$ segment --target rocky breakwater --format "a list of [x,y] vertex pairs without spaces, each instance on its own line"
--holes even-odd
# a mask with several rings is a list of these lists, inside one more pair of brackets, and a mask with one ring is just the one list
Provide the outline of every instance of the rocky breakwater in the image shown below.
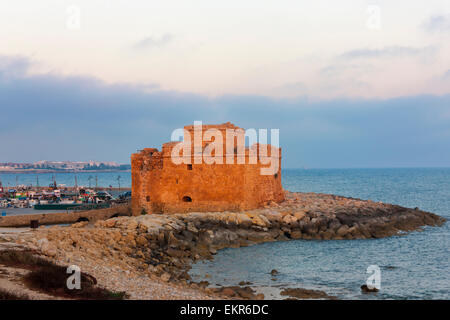
[[[271,204],[261,209],[244,212],[219,212],[159,215],[144,215],[136,217],[119,217],[93,223],[83,222],[67,227],[40,228],[36,232],[28,233],[20,238],[19,242],[65,264],[76,264],[111,287],[115,285],[115,290],[123,290],[128,288],[117,288],[118,284],[132,274],[138,273],[156,277],[166,282],[173,282],[190,285],[188,271],[193,261],[211,258],[220,248],[246,246],[262,242],[296,239],[362,239],[386,237],[419,229],[423,226],[439,226],[446,220],[434,214],[419,210],[381,203],[324,194],[300,193],[286,192],[286,201],[280,204]],[[118,267],[123,273],[112,285],[110,282],[114,272]],[[200,284],[190,284],[198,289]],[[208,288],[208,294],[214,289]]]

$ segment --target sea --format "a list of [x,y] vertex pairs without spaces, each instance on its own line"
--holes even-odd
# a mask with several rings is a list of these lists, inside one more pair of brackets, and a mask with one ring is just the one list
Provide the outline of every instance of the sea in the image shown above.
[[[450,299],[450,225],[447,221],[442,227],[426,227],[417,232],[381,239],[353,240],[298,240],[265,243],[247,247],[219,250],[212,261],[204,261],[194,264],[190,274],[195,281],[207,280],[212,286],[236,286],[242,281],[248,281],[257,292],[264,293],[266,298],[285,299],[279,294],[282,288],[302,288],[323,291],[340,299]],[[282,179],[284,188],[291,191],[328,193],[401,205],[407,207],[415,207],[438,214],[450,220],[450,168],[393,168],[391,169],[313,169],[307,170],[287,169],[282,171]],[[362,294],[360,288],[374,273],[375,269],[379,275],[380,292],[376,293]],[[275,278],[269,273],[275,268],[279,273]]]
[[[450,225],[447,221],[442,227],[428,227],[403,235],[380,239],[354,240],[298,240],[265,243],[246,247],[219,250],[212,261],[202,261],[193,265],[190,274],[194,281],[206,280],[213,286],[233,286],[247,280],[255,290],[265,294],[266,298],[285,299],[280,294],[282,288],[302,288],[323,291],[340,299],[450,299]],[[282,180],[284,188],[291,191],[327,193],[400,205],[432,212],[450,220],[450,168],[384,168],[376,169],[283,169]],[[54,177],[58,184],[73,186],[76,174],[78,185],[95,187],[95,176],[99,186],[108,186],[130,188],[132,175],[128,172],[99,172],[92,173],[0,174],[0,179],[5,187],[18,184],[35,185],[38,177],[40,186],[51,184]],[[375,269],[381,289],[378,293],[362,294],[360,288],[374,273]],[[275,277],[270,274],[273,268],[279,272]]]

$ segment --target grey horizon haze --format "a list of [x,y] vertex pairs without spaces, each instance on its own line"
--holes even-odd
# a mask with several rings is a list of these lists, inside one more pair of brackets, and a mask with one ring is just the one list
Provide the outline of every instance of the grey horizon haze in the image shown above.
[[280,129],[280,144],[283,150],[283,168],[305,167],[316,168],[386,167],[450,167],[450,95],[423,95],[385,99],[346,99],[312,100],[305,96],[291,99],[274,98],[257,95],[223,95],[211,98],[203,95],[161,90],[157,87],[126,84],[109,84],[89,76],[65,76],[52,73],[31,75],[28,71],[32,63],[28,58],[17,56],[0,56],[0,63],[0,151],[0,162],[32,162],[40,160],[109,161],[129,163],[130,154],[145,147],[161,148],[161,144],[168,141],[173,130],[200,120],[204,123],[221,123],[229,121],[243,128]]

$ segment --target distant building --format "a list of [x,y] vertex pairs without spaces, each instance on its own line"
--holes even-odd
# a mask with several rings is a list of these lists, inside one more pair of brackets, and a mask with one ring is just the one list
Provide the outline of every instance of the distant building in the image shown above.
[[91,161],[83,162],[61,161],[51,161],[44,160],[33,163],[0,163],[0,171],[22,171],[26,170],[31,171],[47,170],[54,171],[75,171],[98,170],[130,170],[132,166],[125,164],[119,164],[115,162],[107,162]]

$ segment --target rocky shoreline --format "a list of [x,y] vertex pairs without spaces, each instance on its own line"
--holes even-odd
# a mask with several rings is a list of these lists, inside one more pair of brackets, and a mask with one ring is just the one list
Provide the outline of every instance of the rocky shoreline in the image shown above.
[[[210,259],[221,248],[246,246],[263,242],[299,239],[312,240],[383,238],[416,230],[424,226],[440,226],[445,222],[445,218],[420,210],[376,202],[324,194],[286,192],[286,200],[280,204],[273,203],[261,209],[242,212],[216,212],[161,215],[144,215],[136,217],[118,217],[93,223],[81,222],[68,227],[40,228],[36,231],[0,237],[0,251],[4,242],[14,242],[21,248],[42,254],[61,265],[78,265],[85,272],[95,277],[102,286],[117,291],[126,291],[132,299],[202,299],[217,298],[262,299],[262,295],[256,295],[249,286],[226,288],[209,288],[207,283],[191,283],[188,271],[193,262],[203,259]],[[328,297],[312,291],[312,298]],[[299,297],[308,297],[308,292],[304,289]]]

